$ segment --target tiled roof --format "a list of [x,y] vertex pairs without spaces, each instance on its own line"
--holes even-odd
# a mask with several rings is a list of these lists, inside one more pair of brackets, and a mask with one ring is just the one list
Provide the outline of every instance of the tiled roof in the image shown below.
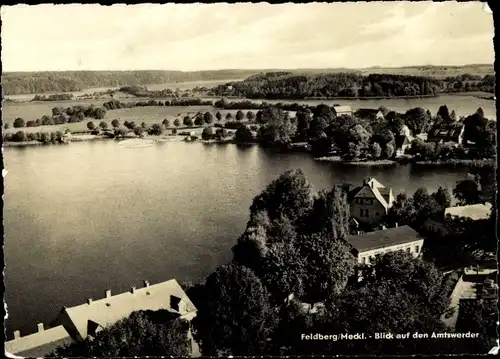
[[58,345],[72,341],[64,326],[60,325],[53,328],[48,329],[12,340],[5,343],[5,351],[12,354],[28,357],[41,357],[53,351]]
[[421,240],[417,232],[407,225],[399,227],[365,233],[360,235],[351,235],[347,236],[347,241],[360,252],[387,247],[410,242]]
[[351,200],[355,198],[376,198],[387,210],[389,207],[388,201],[389,197],[390,189],[386,188],[379,182],[375,178],[370,178],[365,181],[365,185],[361,187],[356,188],[355,190],[351,191],[350,196]]
[[171,311],[176,311],[171,307],[170,296],[175,296],[181,298],[186,304],[186,308],[187,312],[195,312],[197,309],[174,278],[173,279],[168,281],[138,289],[133,293],[131,291],[112,296],[110,297],[92,301],[90,304],[86,303],[75,307],[64,309],[76,328],[81,338],[87,338],[87,329],[89,321],[96,323],[102,327],[111,325],[122,319],[127,317],[133,312],[141,310],[155,310],[165,309]]
[[464,206],[450,207],[445,209],[445,216],[448,215],[459,217],[469,218],[473,220],[487,219],[490,215],[492,206],[489,202],[485,204],[480,204],[468,205]]

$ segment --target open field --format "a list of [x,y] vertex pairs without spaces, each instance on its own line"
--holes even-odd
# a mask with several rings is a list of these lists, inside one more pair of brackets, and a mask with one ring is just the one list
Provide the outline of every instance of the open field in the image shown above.
[[[19,112],[15,115],[11,114],[12,117],[4,120],[11,125],[9,129],[3,130],[7,133],[14,133],[20,130],[27,132],[50,132],[61,131],[68,129],[73,132],[78,131],[87,131],[87,121],[92,121],[96,126],[102,121],[108,123],[108,128],[112,128],[111,124],[112,120],[118,119],[122,125],[124,121],[135,121],[139,126],[143,121],[149,125],[156,123],[162,123],[163,119],[168,119],[172,128],[173,122],[178,117],[182,123],[182,119],[187,115],[193,117],[199,112],[211,112],[214,118],[214,123],[224,124],[227,113],[231,113],[234,120],[237,110],[219,110],[211,106],[190,106],[186,107],[164,106],[147,107],[140,107],[111,110],[106,113],[106,117],[102,120],[97,120],[92,118],[87,118],[81,122],[47,126],[17,128],[13,128],[12,125],[14,118],[21,117],[27,120],[39,118],[43,115],[43,113],[36,116],[30,107],[23,107],[24,112]],[[222,118],[220,122],[216,120],[215,116],[217,112],[221,112]],[[34,117],[30,117],[26,116],[29,112],[30,111]],[[246,114],[249,110],[241,110]],[[50,109],[45,113],[50,114]],[[256,114],[256,110],[250,110]]]

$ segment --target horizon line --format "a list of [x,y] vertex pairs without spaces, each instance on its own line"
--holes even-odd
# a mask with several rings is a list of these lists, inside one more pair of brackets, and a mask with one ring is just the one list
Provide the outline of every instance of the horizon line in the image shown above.
[[183,73],[204,72],[231,71],[294,71],[307,70],[311,71],[318,70],[327,70],[342,69],[354,71],[358,71],[376,69],[393,69],[416,68],[426,67],[443,68],[441,67],[455,68],[475,66],[490,66],[494,67],[494,63],[470,63],[472,64],[450,65],[435,65],[429,64],[398,66],[383,66],[375,65],[367,67],[358,68],[342,67],[325,67],[317,68],[313,67],[309,68],[306,67],[302,68],[229,68],[211,69],[189,70],[167,69],[117,69],[97,70],[89,69],[81,70],[77,69],[57,70],[24,70],[2,71],[3,74],[14,73],[33,73],[56,72],[132,72],[147,71],[170,72],[179,72]]

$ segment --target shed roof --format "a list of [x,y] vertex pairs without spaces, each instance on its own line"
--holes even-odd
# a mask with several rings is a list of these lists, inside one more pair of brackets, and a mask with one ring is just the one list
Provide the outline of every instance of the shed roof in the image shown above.
[[106,298],[101,299],[70,308],[63,309],[67,314],[76,328],[81,338],[87,338],[87,332],[88,324],[94,322],[102,327],[106,327],[113,324],[122,319],[127,317],[133,312],[141,310],[157,310],[164,309],[175,312],[175,309],[171,307],[170,296],[175,296],[182,299],[186,304],[186,308],[187,312],[196,312],[196,308],[175,279],[145,287],[136,289],[134,293],[130,291]]
[[416,241],[421,239],[417,232],[409,226],[405,225],[400,227],[370,232],[359,235],[351,235],[347,236],[347,241],[356,249],[360,252],[382,248]]
[[9,353],[22,356],[37,357],[42,357],[51,352],[59,345],[71,341],[69,334],[63,326],[61,325],[48,329],[8,341],[5,344],[5,351]]

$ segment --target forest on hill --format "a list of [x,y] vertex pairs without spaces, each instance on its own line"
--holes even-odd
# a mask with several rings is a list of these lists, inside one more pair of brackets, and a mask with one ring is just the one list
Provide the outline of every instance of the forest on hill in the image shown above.
[[421,66],[394,68],[383,68],[377,67],[366,69],[351,69],[341,68],[319,69],[299,69],[293,70],[263,69],[196,71],[191,72],[154,70],[140,71],[72,71],[50,72],[6,72],[2,74],[2,86],[4,95],[31,94],[29,93],[66,92],[80,91],[90,88],[127,86],[157,84],[172,82],[205,81],[231,80],[241,78],[246,78],[265,73],[287,73],[299,76],[316,76],[341,73],[354,75],[373,74],[387,74],[411,76],[424,76],[443,80],[448,77],[454,77],[464,74],[468,74],[474,78],[483,78],[486,74],[494,78],[493,65],[468,65],[466,66]]
[[255,99],[294,99],[317,98],[370,98],[435,96],[441,93],[471,92],[476,91],[494,93],[495,80],[494,75],[486,75],[482,76],[469,74],[441,78],[426,76],[418,76],[387,74],[375,74],[365,75],[357,73],[304,74],[300,75],[289,72],[269,72],[252,76],[242,81],[223,84],[213,88],[211,94],[215,96],[231,96]]

